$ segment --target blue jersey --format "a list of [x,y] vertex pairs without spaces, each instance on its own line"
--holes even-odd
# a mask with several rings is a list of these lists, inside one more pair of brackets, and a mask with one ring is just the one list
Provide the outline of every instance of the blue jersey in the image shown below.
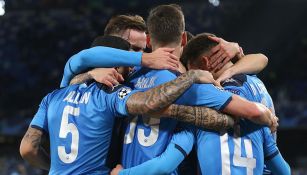
[[126,101],[132,93],[130,88],[118,86],[114,91],[105,90],[104,87],[97,83],[93,83],[89,85],[84,84],[80,85],[75,85],[65,88],[57,90],[49,94],[43,99],[37,112],[31,123],[31,127],[42,129],[49,134],[50,144],[51,163],[50,174],[108,174],[109,170],[105,165],[113,127],[114,117],[127,115],[126,108]]
[[73,77],[90,69],[90,68],[103,67],[107,67],[130,66],[140,66],[141,62],[142,52],[131,52],[113,48],[100,46],[97,46],[92,48],[81,51],[70,58],[65,65],[63,77],[61,83],[61,87],[65,87],[69,85],[69,83]]
[[[211,132],[200,130],[198,130],[196,135],[197,141],[197,151],[199,163],[202,173],[210,175],[212,174],[231,175],[231,174],[254,175],[262,174],[264,166],[264,158],[272,158],[279,153],[278,149],[269,129],[253,123],[247,120],[241,120],[239,132],[234,133],[233,131],[229,131],[228,133],[222,134],[215,132]],[[246,98],[251,101],[261,102],[274,111],[273,102],[264,85],[257,77],[243,75],[239,75],[227,80],[224,84],[226,90]]]
[[[176,123],[177,122],[169,119],[162,119],[161,121],[157,119],[149,119],[145,117],[135,117],[126,128],[126,134],[123,149],[122,164],[126,167],[137,165],[162,153],[167,145],[169,141]],[[96,67],[99,65],[103,67],[106,66],[140,65],[141,61],[141,53],[134,54],[116,51],[116,49],[97,47],[82,51],[71,58],[67,63],[65,67],[63,79],[61,85],[63,86],[67,85],[73,75],[79,73],[92,67]],[[210,84],[206,84],[202,85],[194,85],[184,94],[182,96],[177,104],[194,105],[204,105],[219,110],[226,106],[231,99],[231,93],[221,91]],[[132,76],[129,86],[138,89],[148,89],[169,81],[175,79],[177,75],[165,70],[162,71],[154,70],[138,67],[136,72]],[[110,54],[117,58],[116,53],[121,54],[124,59],[119,60],[111,59],[107,59],[112,56],[106,57],[106,52],[110,52]],[[135,56],[137,60],[132,60]]]
[[[262,174],[264,157],[269,168],[276,174],[290,174],[290,167],[285,161],[279,153],[275,143],[269,130],[267,127],[262,127],[248,122],[242,121],[241,126],[241,137],[234,137],[233,132],[223,134],[207,131],[197,131],[196,127],[183,125],[182,131],[174,134],[166,150],[160,155],[146,162],[134,167],[122,170],[118,173],[121,175],[141,175],[145,174],[149,175],[164,174],[169,174],[175,170],[176,168],[191,151],[196,141],[197,145],[199,164],[201,168],[202,174],[249,174]],[[251,101],[258,97],[253,97],[246,88],[254,89],[251,93],[263,91],[261,100],[263,103],[263,97],[267,99],[267,104],[272,104],[271,98],[267,93],[261,81],[254,77],[239,76],[229,80],[226,88],[232,92],[245,97],[246,93]],[[245,83],[251,83],[249,84],[242,85]],[[256,87],[248,87],[254,85]],[[247,85],[245,88],[241,87]]]
[[[172,119],[161,119],[149,118],[145,116],[139,116],[134,118],[126,128],[125,140],[124,141],[123,150],[122,163],[125,168],[129,168],[135,166],[160,155],[166,148],[173,134],[174,128],[176,127],[177,121]],[[211,84],[195,84],[189,89],[178,99],[176,103],[187,105],[204,105],[220,110],[230,102],[232,94],[225,91],[222,91],[216,88]],[[145,68],[141,68],[132,75],[128,86],[132,88],[145,90],[159,85],[172,80],[176,78],[176,75],[166,70],[153,70]]]

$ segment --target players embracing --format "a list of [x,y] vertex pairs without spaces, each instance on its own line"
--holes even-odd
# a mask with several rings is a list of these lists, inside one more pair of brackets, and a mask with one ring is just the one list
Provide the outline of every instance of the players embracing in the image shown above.
[[[184,17],[180,7],[172,4],[158,6],[152,9],[147,20],[147,26],[148,34],[146,39],[144,24],[136,27],[144,22],[137,16],[121,16],[116,20],[111,20],[107,28],[113,31],[106,34],[126,40],[128,44],[117,39],[110,39],[108,47],[97,46],[83,51],[73,56],[66,65],[61,86],[67,86],[71,79],[77,74],[82,73],[75,82],[84,84],[70,86],[65,89],[76,89],[74,94],[69,96],[68,91],[59,93],[68,93],[67,102],[81,104],[79,100],[86,96],[84,89],[90,89],[96,91],[103,91],[103,96],[109,97],[107,93],[116,94],[113,100],[105,102],[111,106],[108,116],[124,115],[133,114],[125,127],[125,133],[123,145],[121,166],[117,166],[111,173],[116,174],[179,174],[176,168],[189,152],[195,143],[201,174],[262,174],[265,157],[268,168],[276,174],[289,174],[290,168],[279,153],[270,131],[276,131],[277,119],[272,110],[272,102],[261,81],[255,77],[246,75],[243,73],[256,73],[265,67],[267,59],[262,54],[244,55],[238,45],[207,34],[198,35],[187,44]],[[60,168],[65,169],[66,165],[72,163],[71,159],[78,160],[76,153],[76,137],[78,117],[75,119],[68,116],[78,116],[80,112],[72,107],[63,115],[59,126],[55,126],[55,134],[49,132],[49,140],[54,147],[51,151],[51,165],[60,163]],[[55,95],[56,91],[45,98],[30,128],[39,128],[37,132],[50,129],[55,123],[47,123],[48,114],[52,116],[46,106],[53,97],[61,99],[61,95]],[[115,69],[126,76],[125,89],[114,89],[109,92],[105,89],[96,89],[95,84],[82,83],[92,79],[111,87],[116,86],[124,79],[113,69],[96,69],[83,73],[92,67],[118,67]],[[200,69],[212,72],[214,78],[222,80],[226,90],[217,89],[218,84],[206,71],[196,73],[203,76],[205,80],[193,80],[193,70],[185,73],[182,64],[178,62],[180,57],[185,67],[189,69]],[[131,50],[140,51],[145,48],[145,42],[152,49],[152,53],[131,52],[116,49],[114,45],[119,42],[128,45]],[[104,164],[110,141],[106,141],[105,146],[93,147],[92,158],[102,149],[104,157],[95,157]],[[91,174],[107,174],[108,170],[105,165],[93,166],[94,171],[81,170],[75,172]],[[86,109],[85,118],[94,114],[99,121],[99,107],[94,105],[93,109]],[[108,128],[96,128],[98,133],[105,133],[107,138],[111,137],[110,128],[114,119],[110,119]],[[232,119],[227,115],[233,116],[236,121],[236,126],[232,129],[227,130],[232,124]],[[234,66],[229,62],[234,56],[240,59]],[[80,159],[76,166],[88,163],[86,159]],[[57,111],[63,109],[61,105],[55,106],[53,110]],[[49,169],[45,156],[45,164],[40,166]],[[154,101],[149,101],[144,98],[145,94]],[[132,68],[123,68],[119,66],[136,66]],[[51,172],[58,172],[56,165]],[[132,109],[138,108],[134,113],[128,110]],[[74,174],[74,170],[63,173]],[[184,75],[174,72],[178,69]],[[261,63],[256,68],[254,62]],[[92,103],[100,103],[98,98]],[[91,149],[91,139],[87,146]],[[21,150],[26,145],[22,141]],[[195,83],[215,83],[211,84],[192,84]],[[187,82],[187,77],[194,81]],[[24,138],[30,137],[28,132]],[[101,149],[95,153],[95,148]],[[134,21],[138,25],[131,25]],[[172,71],[158,69],[171,69]],[[215,111],[220,111],[229,115],[224,114]],[[117,107],[118,103],[123,106]],[[266,101],[265,105],[260,103]],[[177,120],[191,124],[182,123]]]

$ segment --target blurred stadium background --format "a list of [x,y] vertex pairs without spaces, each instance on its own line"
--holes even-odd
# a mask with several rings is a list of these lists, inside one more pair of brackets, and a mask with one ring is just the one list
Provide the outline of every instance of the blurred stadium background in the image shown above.
[[285,158],[290,164],[293,170],[293,174],[307,174],[307,68],[307,0],[195,0],[167,1],[158,0],[152,1],[131,0],[127,1],[113,0],[93,0],[89,1],[67,0],[0,0],[0,92],[1,96],[0,105],[0,174],[11,175],[41,174],[45,172],[30,168],[28,164],[24,163],[19,156],[19,142],[25,132],[32,117],[35,113],[42,97],[52,90],[59,87],[64,65],[67,59],[75,53],[90,46],[91,41],[98,35],[103,34],[104,27],[108,19],[114,14],[139,14],[146,18],[150,8],[158,4],[177,3],[181,5],[185,14],[186,22],[186,29],[194,34],[205,32],[214,33],[229,41],[237,41],[246,53],[262,52],[269,57],[269,66],[259,75],[265,83],[274,100],[277,114],[280,118],[280,126],[278,134],[278,145]]

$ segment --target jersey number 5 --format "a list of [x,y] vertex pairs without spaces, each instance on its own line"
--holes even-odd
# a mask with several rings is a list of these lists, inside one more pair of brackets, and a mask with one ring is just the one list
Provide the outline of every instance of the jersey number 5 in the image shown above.
[[[252,144],[250,139],[243,139],[244,147],[246,153],[246,157],[242,157],[241,154],[241,137],[238,137],[233,139],[234,145],[233,164],[235,166],[246,167],[246,174],[249,175],[253,175],[253,170],[256,166],[256,160],[257,159],[253,158]],[[228,144],[228,135],[226,132],[224,135],[220,136],[221,151],[222,171],[222,175],[231,175],[231,171],[230,166],[231,165],[230,158],[230,152]]]
[[59,136],[59,138],[63,138],[64,139],[67,137],[68,133],[71,133],[72,139],[70,147],[71,152],[70,153],[66,153],[65,148],[65,146],[58,146],[58,155],[61,161],[65,163],[71,163],[76,160],[78,154],[79,134],[77,127],[73,123],[69,123],[68,120],[68,116],[71,115],[74,117],[78,117],[80,113],[80,109],[78,108],[76,108],[66,105],[63,111],[60,129]]

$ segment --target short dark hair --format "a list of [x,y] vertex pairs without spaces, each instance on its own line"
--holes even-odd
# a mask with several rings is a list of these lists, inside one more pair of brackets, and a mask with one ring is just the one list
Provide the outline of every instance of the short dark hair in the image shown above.
[[184,66],[187,67],[188,64],[193,64],[204,54],[209,51],[210,51],[210,49],[217,45],[218,45],[218,43],[208,38],[208,36],[215,36],[215,35],[208,33],[201,33],[203,34],[199,34],[189,41],[188,43],[183,50],[182,56],[181,57],[181,61]]
[[161,44],[163,44],[176,43],[181,41],[181,37],[183,32],[185,31],[185,27],[184,16],[180,6],[175,4],[171,4],[169,5],[160,5],[156,7],[151,10],[147,19],[147,22],[148,32],[151,38],[152,39],[157,42]]
[[128,29],[132,29],[144,32],[146,32],[146,24],[144,20],[141,16],[137,15],[119,15],[112,17],[107,24],[104,31],[104,35],[121,35]]
[[124,50],[130,50],[130,43],[127,41],[119,37],[113,36],[99,36],[97,37],[96,37],[91,46],[91,47],[100,46],[110,47],[119,49]]
[[195,37],[191,32],[187,31],[186,32],[187,36],[187,40],[188,42]]

